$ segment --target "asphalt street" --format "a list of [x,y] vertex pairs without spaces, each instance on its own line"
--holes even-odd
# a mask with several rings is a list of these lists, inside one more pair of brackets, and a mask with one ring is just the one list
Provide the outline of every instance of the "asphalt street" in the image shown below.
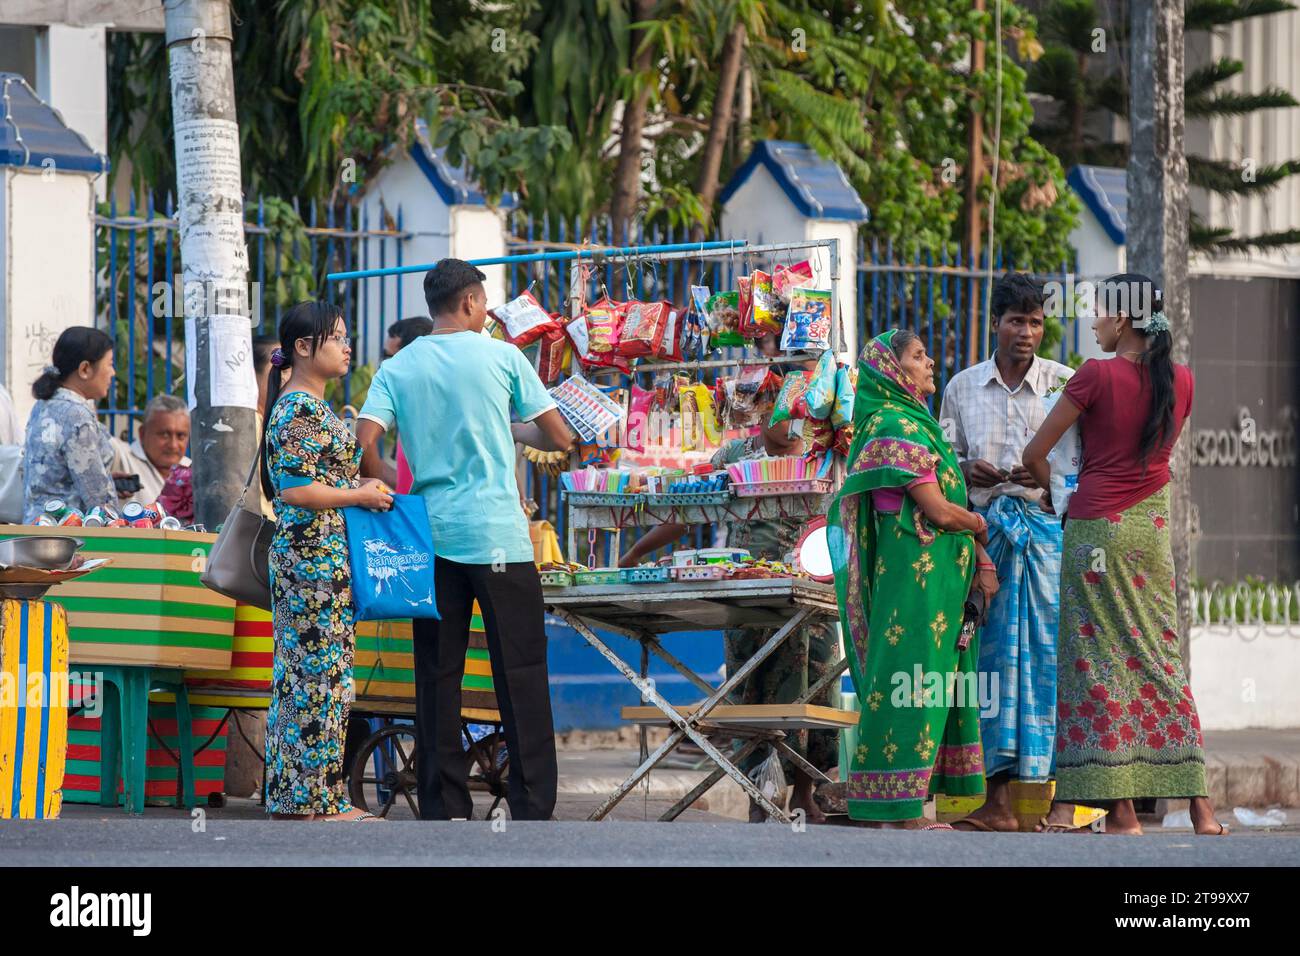
[[484,822],[283,823],[266,821],[208,819],[204,832],[194,832],[187,817],[173,819],[21,821],[0,822],[0,860],[6,868],[28,865],[91,867],[124,866],[414,866],[508,865],[527,866],[970,866],[1222,867],[1220,866],[1300,866],[1300,833],[1293,830],[1237,833],[1225,838],[1195,837],[1188,833],[1151,833],[1138,838],[1085,834],[987,834],[944,831],[912,832],[873,831],[847,827],[811,827],[799,833],[777,824],[614,822]]

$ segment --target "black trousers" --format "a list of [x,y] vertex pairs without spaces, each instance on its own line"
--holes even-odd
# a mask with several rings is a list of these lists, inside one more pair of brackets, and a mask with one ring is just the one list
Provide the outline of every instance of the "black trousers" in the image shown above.
[[543,597],[538,574],[532,562],[509,563],[494,571],[492,565],[464,564],[435,557],[436,602],[442,620],[417,619],[413,622],[415,667],[418,795],[421,819],[471,818],[473,806],[468,784],[468,758],[463,746],[461,724],[461,689],[474,599],[478,599],[484,622],[495,691],[505,733],[509,759],[507,803],[513,820],[549,820],[556,802],[558,772],[549,691]]

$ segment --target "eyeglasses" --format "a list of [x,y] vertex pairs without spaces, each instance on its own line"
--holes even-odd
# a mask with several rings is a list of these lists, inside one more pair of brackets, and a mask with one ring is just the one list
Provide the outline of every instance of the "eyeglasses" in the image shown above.
[[336,334],[326,338],[325,341],[335,343],[342,347],[346,347],[350,346],[350,337],[346,334]]

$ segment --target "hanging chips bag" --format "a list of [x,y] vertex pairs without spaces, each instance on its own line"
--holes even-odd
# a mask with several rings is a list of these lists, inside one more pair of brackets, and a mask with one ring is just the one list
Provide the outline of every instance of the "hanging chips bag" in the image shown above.
[[718,445],[721,436],[714,410],[712,394],[708,387],[702,384],[683,384],[679,381],[678,390],[681,416],[682,446],[683,451],[700,449],[702,437],[712,445]]
[[855,387],[851,371],[847,366],[839,366],[836,371],[836,394],[835,401],[830,418],[833,426],[838,430],[842,430],[847,426],[851,428],[853,417]]
[[739,427],[749,427],[758,423],[757,399],[769,377],[770,371],[767,366],[748,366],[742,368],[734,379],[728,379],[729,399],[733,423]]
[[847,457],[852,446],[854,434],[854,427],[851,421],[848,424],[835,428],[833,445],[834,451],[842,456]]
[[738,291],[738,310],[739,314],[738,325],[738,330],[743,337],[752,322],[753,297],[752,292],[752,276],[742,276],[737,279]]
[[775,425],[783,421],[808,417],[808,409],[805,398],[809,383],[809,373],[802,371],[794,371],[786,374],[770,420],[769,425]]
[[830,417],[835,403],[836,395],[837,368],[834,353],[828,349],[822,355],[813,373],[807,389],[806,402],[810,417],[821,419]]
[[830,348],[831,316],[831,291],[799,287],[792,290],[790,304],[786,314],[781,346],[782,350],[825,350]]
[[809,285],[814,277],[810,263],[805,260],[788,267],[784,265],[777,265],[772,274],[772,285],[774,294],[784,303],[789,303],[792,291],[796,286]]
[[565,330],[571,342],[575,354],[583,361],[589,360],[590,354],[590,345],[586,315],[579,315],[565,324]]
[[624,372],[629,372],[629,365],[626,358],[617,353],[621,321],[621,310],[619,304],[603,299],[586,310],[585,317],[589,352],[581,361],[590,368],[612,368]]
[[771,274],[757,269],[751,277],[751,307],[748,314],[748,325],[744,320],[744,310],[742,310],[741,332],[745,337],[756,339],[768,334],[778,335],[782,333],[785,313],[785,304],[774,294]]
[[716,293],[708,299],[708,309],[709,347],[737,346],[745,344],[745,339],[740,334],[739,292],[734,291]]
[[557,324],[530,292],[526,291],[509,302],[490,311],[491,315],[504,326],[506,339],[517,346],[522,347],[536,340]]
[[810,454],[820,455],[828,451],[833,447],[835,440],[835,431],[828,419],[811,419],[806,422],[804,432],[805,443]]
[[624,314],[616,349],[618,354],[627,357],[652,356],[658,353],[665,335],[670,304],[665,302],[635,302],[629,302]]
[[543,383],[549,386],[555,383],[561,374],[570,364],[572,353],[572,347],[565,329],[556,321],[556,328],[547,330],[540,339],[540,354],[538,368],[538,373]]

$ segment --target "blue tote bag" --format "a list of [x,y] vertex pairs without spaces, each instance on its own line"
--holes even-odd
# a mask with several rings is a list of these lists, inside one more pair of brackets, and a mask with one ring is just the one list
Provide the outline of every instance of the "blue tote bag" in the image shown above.
[[427,513],[421,496],[394,494],[392,510],[380,512],[358,507],[344,508],[356,617],[357,621],[440,617],[436,607],[434,584],[434,556]]

